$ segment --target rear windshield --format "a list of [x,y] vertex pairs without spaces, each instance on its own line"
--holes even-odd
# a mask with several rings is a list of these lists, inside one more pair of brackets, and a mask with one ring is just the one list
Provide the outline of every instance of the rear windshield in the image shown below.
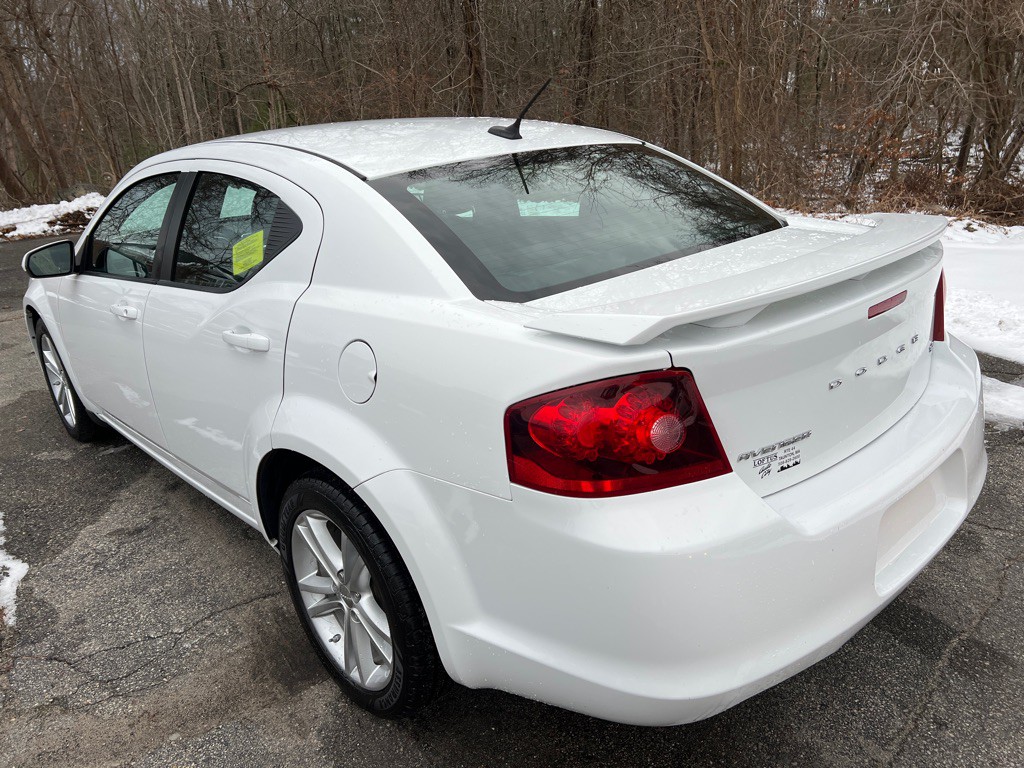
[[478,298],[522,302],[582,286],[780,228],[782,224],[763,209],[701,172],[641,145],[614,144],[570,147],[512,154],[427,168],[374,180],[370,183],[425,236]]

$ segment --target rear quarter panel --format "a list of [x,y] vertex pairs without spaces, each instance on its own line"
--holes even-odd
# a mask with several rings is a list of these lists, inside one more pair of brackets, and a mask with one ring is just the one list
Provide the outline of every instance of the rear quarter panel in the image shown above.
[[[326,222],[325,235],[312,284],[296,305],[289,336],[285,376],[285,396],[274,429],[274,447],[319,452],[317,458],[353,486],[389,470],[406,469],[506,499],[510,497],[503,427],[504,409],[521,399],[562,387],[618,374],[669,367],[669,354],[655,345],[619,348],[526,330],[521,316],[474,299],[436,252],[406,220],[365,183],[346,198],[323,202]],[[353,340],[365,341],[373,349],[377,365],[377,387],[369,401],[359,405],[345,397],[337,368],[342,351]]]

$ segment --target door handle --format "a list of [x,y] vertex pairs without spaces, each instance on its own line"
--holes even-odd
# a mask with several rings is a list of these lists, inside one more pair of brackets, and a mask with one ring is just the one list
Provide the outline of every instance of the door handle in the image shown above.
[[242,349],[260,352],[265,352],[270,350],[270,338],[256,333],[229,330],[222,331],[222,339],[228,344]]
[[120,319],[134,320],[139,318],[139,311],[137,308],[123,304],[115,304],[110,306],[110,312]]

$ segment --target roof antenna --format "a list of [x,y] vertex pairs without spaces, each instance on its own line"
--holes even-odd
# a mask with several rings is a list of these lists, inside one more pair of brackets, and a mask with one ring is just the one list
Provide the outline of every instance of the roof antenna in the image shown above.
[[513,140],[517,140],[522,138],[520,131],[521,122],[528,111],[537,99],[550,84],[552,78],[549,78],[534,95],[523,109],[519,116],[513,124],[506,126],[493,126],[488,129],[488,133],[507,139]]
[[518,172],[526,193],[528,195],[530,194],[528,186],[521,166],[518,159],[517,153],[512,153],[512,158],[514,162],[516,168]]

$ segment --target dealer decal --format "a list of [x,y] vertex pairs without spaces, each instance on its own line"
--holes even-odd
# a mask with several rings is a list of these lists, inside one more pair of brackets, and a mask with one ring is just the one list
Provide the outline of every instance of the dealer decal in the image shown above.
[[738,455],[737,461],[742,462],[753,459],[753,467],[761,479],[765,479],[774,472],[783,472],[794,468],[801,463],[801,450],[795,444],[806,439],[813,433],[809,430],[789,438],[753,451],[744,452]]

